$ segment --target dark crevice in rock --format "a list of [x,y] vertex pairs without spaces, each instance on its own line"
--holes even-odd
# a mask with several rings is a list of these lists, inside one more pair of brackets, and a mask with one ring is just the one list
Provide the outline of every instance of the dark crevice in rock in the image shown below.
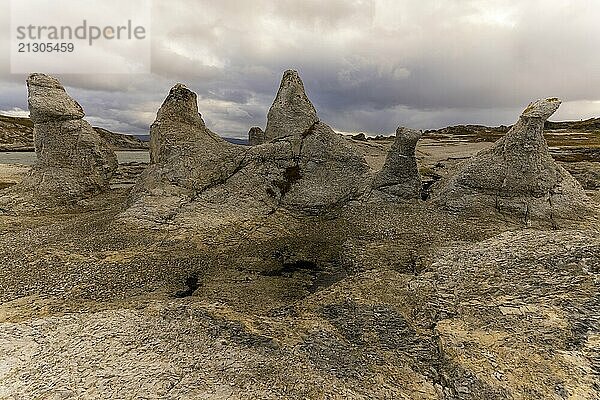
[[417,276],[422,272],[423,268],[420,264],[419,260],[416,254],[412,253],[407,262],[396,265],[394,269],[395,270],[402,273],[409,274]]
[[314,133],[315,133],[317,124],[321,121],[317,120],[306,130],[301,134],[302,138],[305,138]]
[[290,190],[292,185],[301,178],[300,167],[297,165],[290,167],[286,168],[284,172],[283,180],[279,180],[273,181],[273,185],[278,188],[282,197]]
[[439,181],[440,177],[435,177],[430,180],[422,182],[421,198],[423,201],[428,200],[431,196],[431,189],[434,184],[438,181]]

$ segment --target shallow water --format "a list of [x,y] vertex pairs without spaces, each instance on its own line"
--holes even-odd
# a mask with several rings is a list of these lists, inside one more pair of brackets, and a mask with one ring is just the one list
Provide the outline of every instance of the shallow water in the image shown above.
[[[36,160],[36,156],[35,152],[0,152],[0,164],[12,164],[33,165]],[[117,151],[116,154],[120,164],[131,162],[140,162],[149,163],[149,153],[146,151]]]

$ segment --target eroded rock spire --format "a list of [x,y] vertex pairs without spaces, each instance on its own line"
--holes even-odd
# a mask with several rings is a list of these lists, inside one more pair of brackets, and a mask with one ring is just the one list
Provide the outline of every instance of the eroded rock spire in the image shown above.
[[253,127],[249,130],[248,135],[248,143],[252,146],[258,145],[262,144],[266,142],[265,134],[263,130],[259,127]]
[[280,207],[302,212],[317,214],[338,208],[350,200],[360,197],[368,187],[369,168],[363,156],[356,152],[342,137],[316,118],[316,111],[306,96],[300,79],[295,71],[286,71],[279,91],[269,114],[266,135],[269,131],[275,140],[263,140],[260,129],[254,127],[250,132],[251,139],[258,141],[251,147],[230,144],[207,129],[198,113],[195,94],[182,85],[175,86],[163,104],[151,129],[151,164],[142,175],[132,192],[132,204],[125,216],[155,221],[179,219],[210,224],[228,219],[243,219],[253,215],[268,215]]
[[275,99],[267,115],[267,123],[265,131],[265,138],[267,141],[282,137],[299,135],[308,130],[312,125],[318,121],[317,113],[314,107],[306,95],[303,83],[296,70],[286,70],[283,75],[280,86]]
[[44,74],[37,73],[29,76],[27,82],[30,117],[34,125],[34,138],[37,161],[26,178],[19,184],[14,186],[8,194],[13,197],[21,195],[46,207],[72,203],[100,192],[109,187],[109,180],[116,169],[118,164],[115,154],[87,121],[83,120],[84,112],[81,106],[70,97],[57,79]]
[[436,187],[440,191],[434,196],[435,201],[452,210],[470,210],[477,213],[501,212],[519,216],[527,222],[533,219],[555,219],[576,214],[577,210],[585,208],[586,198],[584,191],[571,175],[554,161],[549,152],[543,133],[544,122],[558,109],[560,102],[556,97],[532,102],[523,112],[519,119],[506,135],[495,143],[493,147],[480,152],[469,160],[459,165],[458,169]]
[[223,179],[237,166],[234,160],[237,151],[233,146],[208,129],[198,111],[196,94],[182,84],[176,84],[170,91],[157,113],[157,117],[150,129],[150,155],[151,165],[144,173],[133,191],[134,197],[140,192],[171,193],[185,194],[190,196]]
[[402,127],[398,127],[396,131],[396,138],[388,153],[383,167],[376,175],[373,182],[373,188],[400,198],[408,199],[421,197],[422,183],[417,164],[415,153],[417,142],[421,137],[423,133],[421,131]]

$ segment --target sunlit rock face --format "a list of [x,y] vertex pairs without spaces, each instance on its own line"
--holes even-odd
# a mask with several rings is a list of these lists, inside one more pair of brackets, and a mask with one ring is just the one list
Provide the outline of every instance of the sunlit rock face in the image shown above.
[[544,122],[558,109],[561,101],[555,97],[531,103],[523,112],[519,119],[506,135],[497,141],[492,148],[482,151],[469,160],[459,165],[456,171],[434,189],[438,190],[434,200],[452,211],[464,210],[479,213],[499,212],[519,216],[527,222],[535,219],[554,220],[575,215],[586,208],[587,198],[579,183],[565,170],[554,161],[549,152],[543,133]]
[[10,190],[14,195],[6,194],[4,201],[9,197],[13,197],[13,203],[20,196],[24,197],[26,202],[37,203],[43,207],[51,207],[57,205],[73,203],[81,199],[90,197],[109,188],[109,181],[118,165],[115,153],[83,117],[84,112],[81,106],[70,97],[57,79],[47,75],[35,73],[29,76],[27,82],[30,117],[34,125],[34,138],[37,161],[26,178]]
[[415,154],[417,142],[423,134],[421,131],[402,127],[398,127],[396,131],[396,138],[388,153],[383,167],[376,175],[373,182],[373,188],[398,198],[403,199],[421,199],[422,183],[418,168]]

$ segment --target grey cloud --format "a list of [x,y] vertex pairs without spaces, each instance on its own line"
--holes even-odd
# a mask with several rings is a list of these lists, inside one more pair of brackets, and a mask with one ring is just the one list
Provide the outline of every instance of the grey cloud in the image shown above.
[[[351,131],[392,132],[398,123],[428,129],[455,123],[512,123],[521,108],[535,98],[553,96],[562,97],[569,111],[557,114],[575,118],[598,114],[597,89],[600,85],[600,59],[597,50],[600,25],[594,20],[600,11],[600,2],[582,0],[575,6],[567,0],[484,0],[425,2],[403,0],[341,1],[294,0],[241,2],[232,0],[212,1],[175,0],[153,3],[152,50],[152,74],[127,76],[109,75],[72,75],[60,77],[86,109],[88,116],[130,132],[146,131],[169,88],[177,82],[183,82],[198,93],[200,110],[210,128],[223,135],[243,136],[252,125],[264,126],[266,113],[277,89],[282,72],[289,67],[298,69],[321,118],[340,130]],[[0,109],[24,106],[22,86],[25,78],[3,72],[0,76]],[[578,105],[580,113],[568,104]]]

